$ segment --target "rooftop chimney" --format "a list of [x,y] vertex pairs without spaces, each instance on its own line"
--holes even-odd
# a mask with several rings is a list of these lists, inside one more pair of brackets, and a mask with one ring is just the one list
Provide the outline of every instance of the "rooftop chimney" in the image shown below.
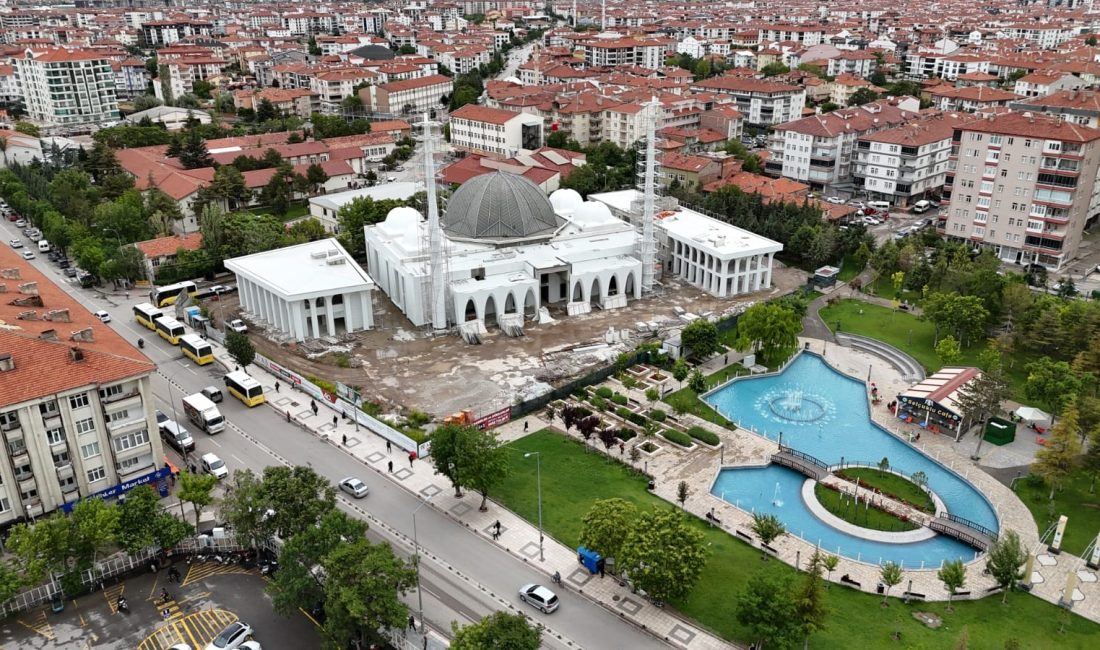
[[73,346],[75,347],[70,348],[70,355],[71,359],[75,362],[82,362],[84,359],[84,352],[79,347]]
[[0,372],[7,372],[15,370],[15,363],[11,353],[4,353],[0,355]]

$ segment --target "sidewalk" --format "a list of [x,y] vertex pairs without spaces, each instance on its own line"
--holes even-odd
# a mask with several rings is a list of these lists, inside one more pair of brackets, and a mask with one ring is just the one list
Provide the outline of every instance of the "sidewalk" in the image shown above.
[[[389,448],[386,440],[341,418],[333,425],[334,409],[321,399],[317,403],[322,407],[315,416],[309,406],[310,396],[290,389],[286,382],[280,382],[280,393],[275,392],[275,377],[255,364],[248,367],[248,373],[264,386],[267,404],[308,432],[318,436],[359,460],[380,475],[384,475],[419,498],[431,498],[430,506],[546,575],[547,584],[555,571],[561,571],[564,587],[582,594],[614,615],[632,623],[674,647],[699,650],[737,647],[635,594],[612,577],[602,578],[592,575],[577,563],[576,552],[549,537],[544,538],[543,561],[539,560],[539,529],[496,503],[483,513],[478,511],[481,495],[467,490],[462,498],[455,498],[453,487],[445,477],[437,474],[430,460],[410,460],[407,453],[397,447]],[[550,425],[534,415],[495,428],[502,440],[511,440],[524,436],[524,424],[529,422],[529,431],[535,431]],[[236,365],[222,346],[214,346],[216,358],[229,369]],[[499,519],[502,534],[494,541],[492,530]]]

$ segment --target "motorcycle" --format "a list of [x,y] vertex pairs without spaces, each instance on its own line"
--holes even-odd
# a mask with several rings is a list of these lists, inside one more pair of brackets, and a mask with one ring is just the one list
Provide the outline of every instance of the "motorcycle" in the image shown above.
[[260,569],[261,575],[265,576],[274,574],[278,568],[278,563],[275,561],[269,561],[262,563]]
[[144,349],[144,340],[141,338],[139,338],[138,341],[138,345],[139,349]]
[[123,597],[119,597],[116,604],[117,611],[127,614],[129,614],[129,610],[127,600]]

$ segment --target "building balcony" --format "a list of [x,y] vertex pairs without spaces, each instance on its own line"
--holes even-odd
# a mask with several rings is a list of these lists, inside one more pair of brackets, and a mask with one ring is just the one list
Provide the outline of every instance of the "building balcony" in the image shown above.
[[73,476],[74,472],[73,464],[70,460],[62,463],[55,463],[57,473],[59,480],[63,481]]
[[15,476],[15,477],[20,490],[25,491],[36,488],[36,485],[33,473],[22,473]]
[[26,516],[31,517],[37,517],[43,515],[43,507],[40,499],[34,498],[23,502],[23,506]]

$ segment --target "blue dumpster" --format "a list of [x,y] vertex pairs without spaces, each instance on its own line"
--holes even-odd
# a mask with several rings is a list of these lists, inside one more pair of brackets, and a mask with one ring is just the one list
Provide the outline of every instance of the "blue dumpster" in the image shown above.
[[590,573],[594,574],[598,572],[603,560],[603,556],[597,552],[582,547],[578,547],[578,561],[588,569]]

